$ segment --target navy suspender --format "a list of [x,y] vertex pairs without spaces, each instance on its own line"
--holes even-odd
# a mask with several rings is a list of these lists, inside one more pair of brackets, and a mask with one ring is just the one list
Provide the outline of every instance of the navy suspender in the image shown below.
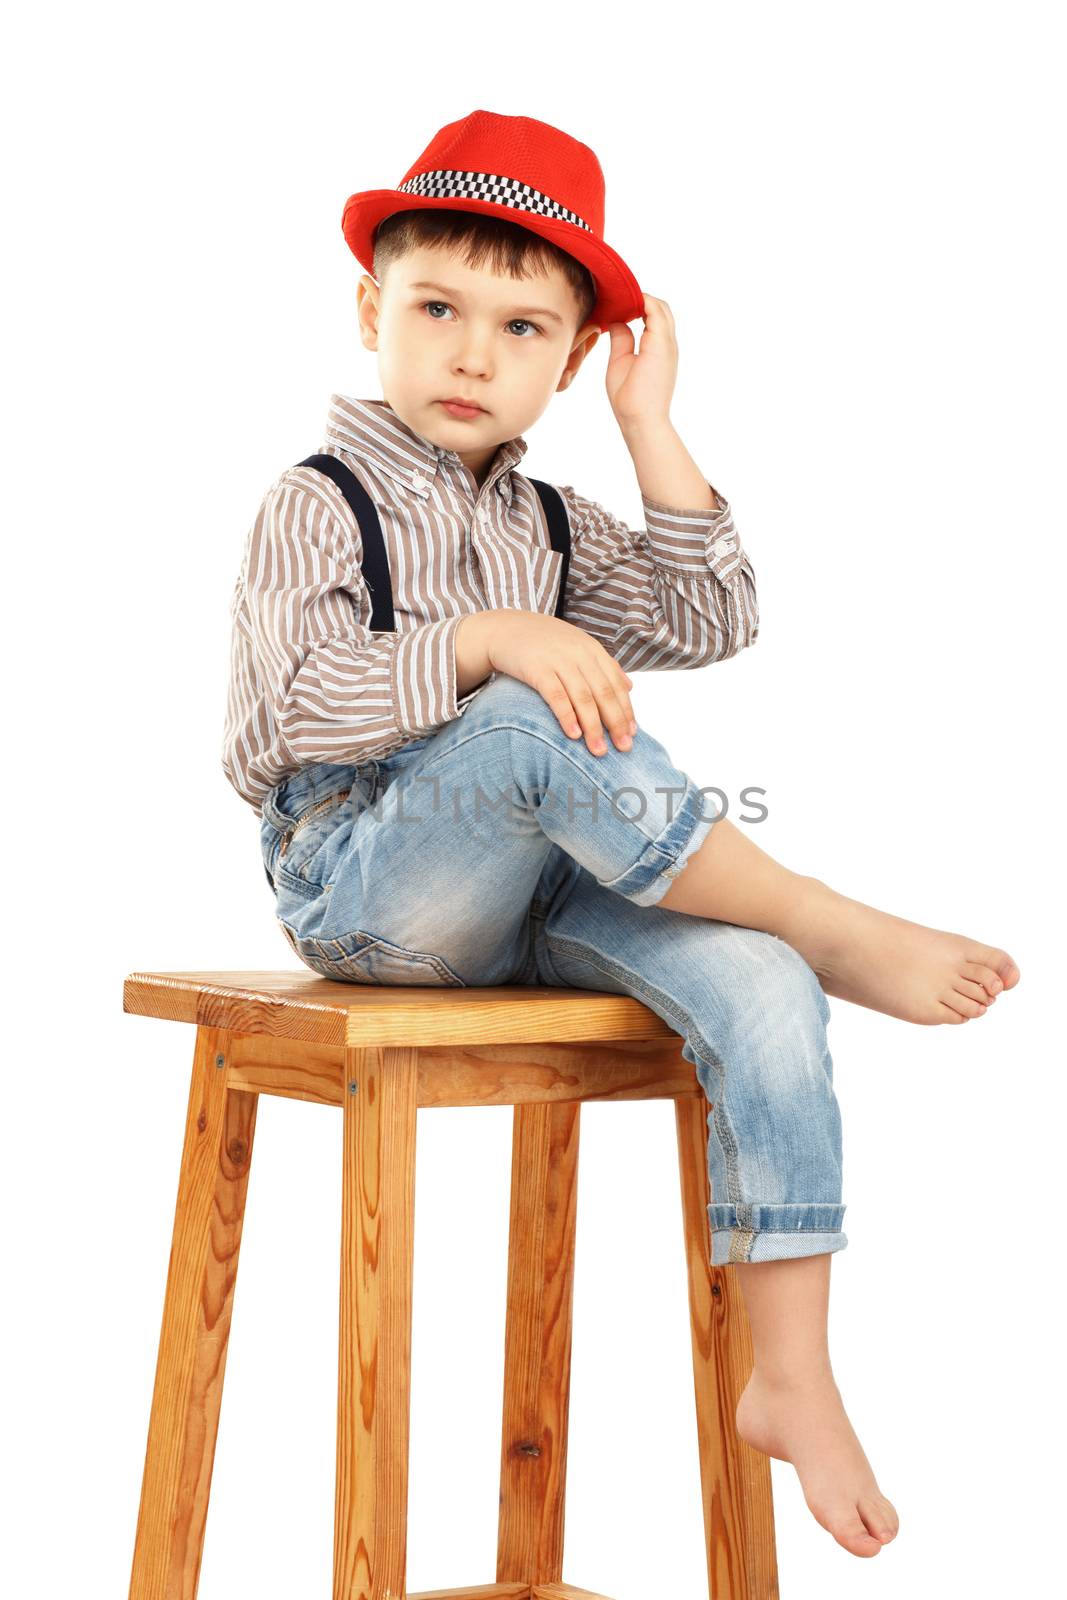
[[564,619],[566,593],[571,550],[570,529],[566,507],[562,497],[556,488],[545,481],[531,478],[531,482],[537,491],[546,520],[552,549],[561,555],[559,586],[554,613],[559,619]]
[[[370,626],[372,632],[395,631],[391,578],[380,521],[373,501],[356,475],[336,456],[319,452],[297,464],[315,469],[330,477],[345,496],[361,531],[363,547],[362,574],[372,597],[373,610]],[[562,555],[559,588],[554,614],[563,619],[570,554],[570,533],[566,507],[556,487],[540,480],[530,479],[538,493],[545,516],[552,548]]]

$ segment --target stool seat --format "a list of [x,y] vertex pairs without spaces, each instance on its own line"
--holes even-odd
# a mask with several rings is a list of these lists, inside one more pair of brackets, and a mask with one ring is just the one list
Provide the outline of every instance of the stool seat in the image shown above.
[[[124,980],[124,1012],[194,1024],[196,1039],[130,1587],[130,1600],[196,1600],[259,1094],[340,1106],[343,1113],[338,1411],[332,1600],[606,1600],[562,1580],[562,1568],[580,1108],[583,1101],[672,1098],[675,1106],[709,1596],[717,1600],[775,1600],[778,1590],[769,1458],[738,1438],[733,1414],[752,1367],[751,1337],[732,1267],[710,1265],[707,1101],[678,1034],[639,1000],[596,991],[538,987],[391,987],[329,981],[308,971],[133,972]],[[405,1588],[416,1117],[420,1107],[514,1105],[498,1539],[495,1582],[412,1594]]]
[[124,983],[125,1012],[337,1044],[414,1044],[467,1042],[600,1041],[635,1039],[674,1039],[678,1037],[658,1015],[633,998],[587,990],[506,986],[480,988],[382,987],[327,980],[308,971],[223,972],[133,972]]

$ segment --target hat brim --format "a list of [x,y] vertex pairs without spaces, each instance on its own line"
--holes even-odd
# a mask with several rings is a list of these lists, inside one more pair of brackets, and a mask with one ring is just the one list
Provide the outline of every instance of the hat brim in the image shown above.
[[598,298],[589,319],[604,331],[612,323],[627,323],[644,316],[645,297],[634,276],[617,252],[589,231],[573,223],[476,198],[420,196],[389,189],[359,192],[349,197],[343,210],[342,228],[347,244],[362,266],[373,275],[373,241],[376,228],[385,218],[400,211],[412,209],[461,210],[504,218],[529,229],[574,257],[589,270],[597,286]]

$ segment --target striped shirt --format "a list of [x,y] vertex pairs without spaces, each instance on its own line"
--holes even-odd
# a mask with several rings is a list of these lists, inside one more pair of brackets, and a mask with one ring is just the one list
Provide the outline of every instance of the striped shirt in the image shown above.
[[[267,490],[247,536],[242,564],[232,597],[230,674],[222,758],[227,780],[259,813],[264,795],[301,766],[318,762],[354,764],[382,757],[456,718],[491,680],[456,698],[455,633],[463,617],[484,609],[515,608],[553,614],[562,556],[553,551],[537,491],[517,469],[528,447],[521,435],[500,445],[481,488],[457,455],[407,427],[384,400],[332,395],[321,452],[339,457],[364,484],[379,514],[393,588],[395,633],[371,634],[372,597],[361,575],[361,536],[352,511],[333,480],[309,467],[289,466]],[[700,667],[729,657],[756,640],[758,624],[754,572],[735,531],[729,504],[713,488],[714,510],[677,508],[642,496],[645,528],[634,530],[569,485],[560,488],[572,534],[564,619],[592,634],[627,671]]]

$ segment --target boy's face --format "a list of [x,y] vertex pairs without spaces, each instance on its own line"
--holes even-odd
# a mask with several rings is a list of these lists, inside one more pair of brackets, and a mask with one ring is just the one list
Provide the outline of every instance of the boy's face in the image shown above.
[[[380,287],[370,275],[362,276],[357,294],[361,339],[367,349],[376,350],[383,396],[404,423],[437,445],[456,452],[481,484],[501,443],[523,433],[543,413],[553,393],[568,387],[600,334],[595,322],[575,331],[576,304],[573,292],[560,270],[553,265],[546,276],[500,277],[485,266],[475,270],[449,249],[421,247],[392,262]],[[469,419],[452,414],[441,402],[457,396],[475,401],[483,409]]]

